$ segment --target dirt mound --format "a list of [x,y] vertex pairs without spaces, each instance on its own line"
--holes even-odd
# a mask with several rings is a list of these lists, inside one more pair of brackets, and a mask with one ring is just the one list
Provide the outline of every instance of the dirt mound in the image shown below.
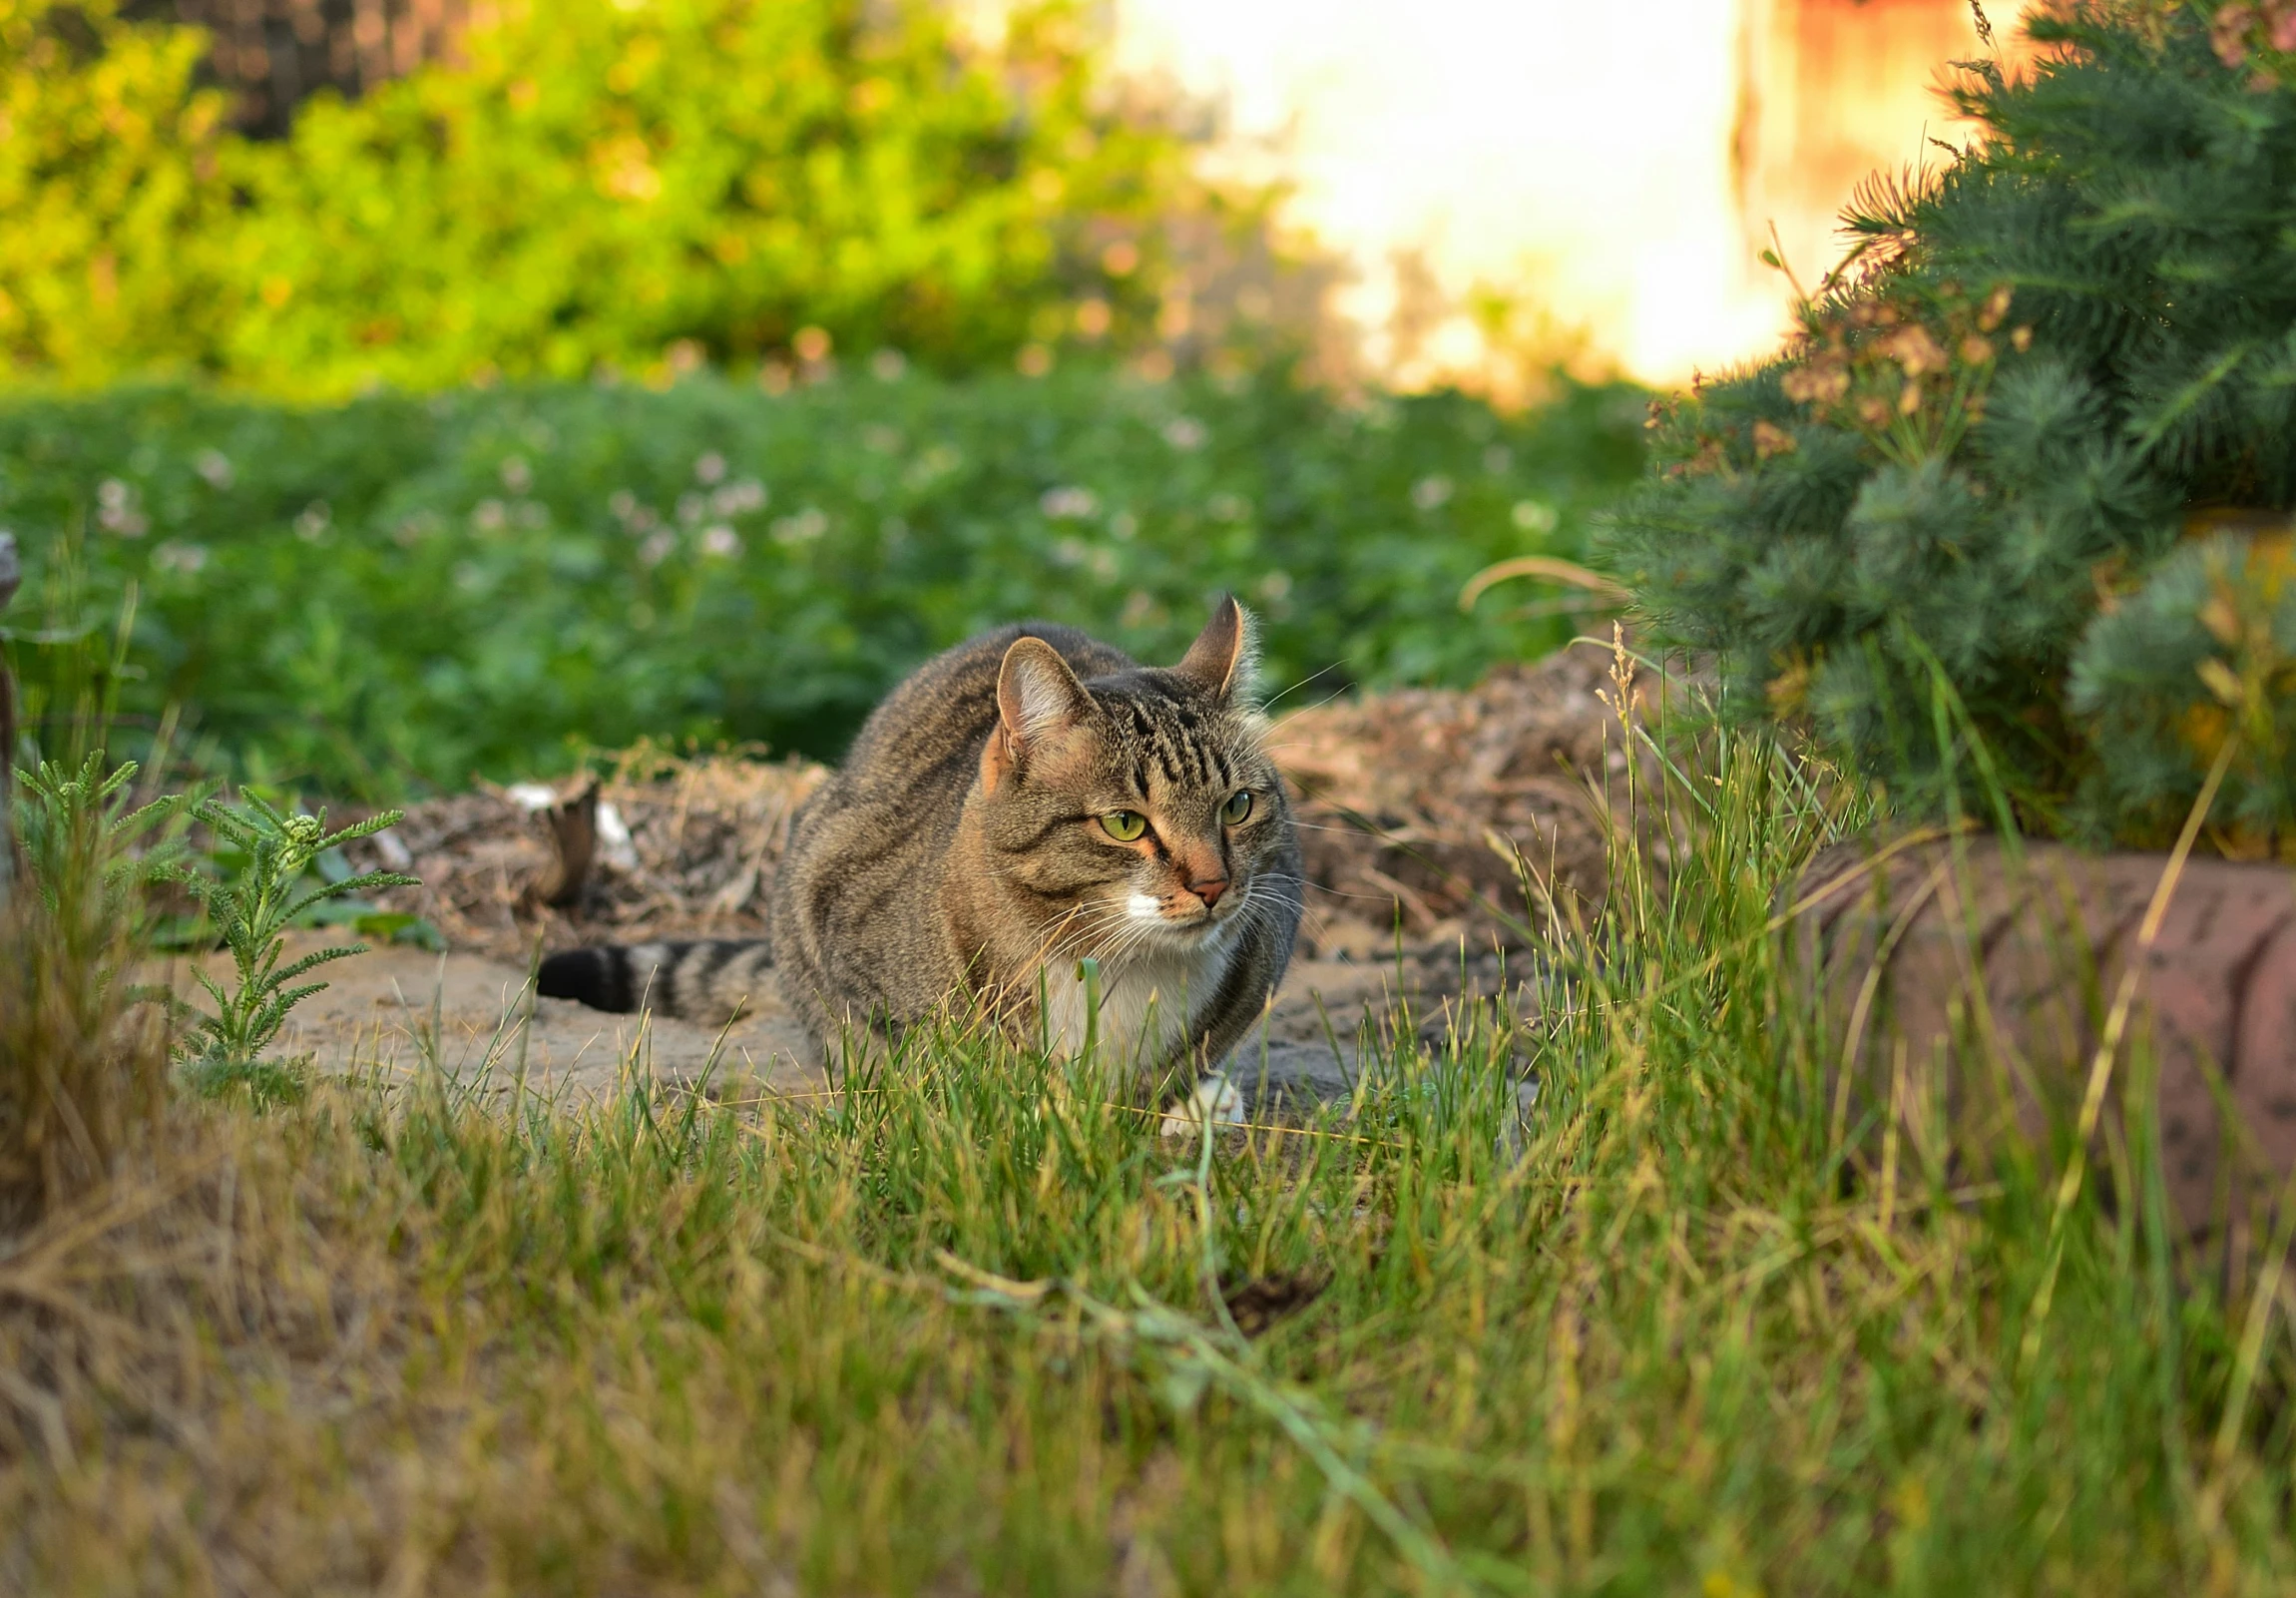
[[[1406,952],[1455,961],[1463,937],[1472,952],[1518,947],[1569,897],[1599,898],[1625,764],[1610,651],[1584,645],[1530,665],[1501,669],[1472,691],[1403,691],[1277,715],[1276,758],[1297,794],[1311,890],[1305,953],[1391,958],[1399,925]],[[520,785],[420,802],[390,832],[354,846],[354,864],[412,871],[424,885],[383,895],[388,908],[421,914],[455,947],[522,963],[539,937],[546,948],[663,935],[747,936],[762,933],[764,896],[795,810],[823,778],[821,767],[737,752],[681,759],[641,748],[596,785]]]
[[[1570,918],[1572,897],[1591,904],[1604,893],[1614,818],[1622,811],[1628,759],[1617,713],[1617,662],[1608,650],[1585,644],[1532,664],[1500,668],[1471,691],[1403,691],[1317,707],[1280,721],[1276,757],[1296,793],[1313,907],[1308,935],[1320,947],[1392,946],[1399,922],[1407,944],[1522,947],[1553,912]],[[1629,681],[1625,693],[1638,703],[1643,690]]]
[[[549,950],[595,941],[627,941],[665,934],[730,936],[763,935],[765,888],[787,838],[791,816],[826,774],[820,766],[735,752],[681,758],[645,747],[624,756],[592,794],[586,785],[516,785],[417,802],[390,831],[351,846],[355,865],[407,870],[423,884],[379,895],[387,908],[419,914],[437,927],[451,947],[523,963],[538,937]],[[586,797],[592,800],[590,857],[577,882],[567,883],[563,830]]]

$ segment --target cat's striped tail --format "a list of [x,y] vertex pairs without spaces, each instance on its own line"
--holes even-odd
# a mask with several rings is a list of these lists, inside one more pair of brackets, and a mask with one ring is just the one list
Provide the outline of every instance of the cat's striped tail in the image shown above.
[[765,1000],[772,962],[768,943],[762,939],[703,939],[593,946],[558,953],[545,958],[538,973],[538,992],[545,997],[573,999],[591,1007],[614,1013],[634,1013],[642,1008],[711,1026],[722,1024],[737,1011],[753,1015]]

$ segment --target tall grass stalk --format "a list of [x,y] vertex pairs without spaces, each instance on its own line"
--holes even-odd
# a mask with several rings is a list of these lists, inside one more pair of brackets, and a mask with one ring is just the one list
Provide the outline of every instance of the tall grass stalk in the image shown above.
[[127,979],[137,953],[140,864],[128,852],[173,812],[168,800],[134,803],[135,765],[107,772],[99,754],[72,772],[46,764],[24,776],[12,814],[20,845],[29,870],[0,903],[0,1230],[98,1187],[158,1118],[167,1100],[167,1051],[163,1013],[136,1002]]

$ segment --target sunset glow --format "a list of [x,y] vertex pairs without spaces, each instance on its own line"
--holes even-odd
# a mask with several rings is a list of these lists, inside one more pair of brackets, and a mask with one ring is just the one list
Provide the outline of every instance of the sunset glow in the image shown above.
[[[1788,286],[1757,259],[1772,222],[1801,280],[1815,282],[1838,253],[1828,221],[1863,172],[1936,160],[1927,138],[1966,139],[1935,90],[1947,59],[1980,51],[1965,0],[1652,0],[1634,6],[1588,6],[1556,0],[1423,0],[1409,7],[1365,0],[1120,0],[1122,59],[1134,70],[1162,71],[1225,104],[1239,144],[1274,143],[1273,164],[1298,187],[1293,217],[1353,263],[1360,279],[1342,294],[1341,309],[1364,328],[1367,353],[1407,383],[1473,365],[1479,340],[1461,316],[1405,361],[1382,342],[1396,292],[1395,252],[1419,252],[1453,295],[1480,283],[1509,286],[1588,335],[1593,350],[1646,381],[1671,382],[1766,350],[1785,324]],[[2006,37],[2015,9],[1995,6]]]

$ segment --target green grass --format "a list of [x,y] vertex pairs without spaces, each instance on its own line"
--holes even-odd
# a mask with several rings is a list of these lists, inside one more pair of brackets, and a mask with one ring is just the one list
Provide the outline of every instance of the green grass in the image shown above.
[[[1823,1044],[1792,993],[1768,928],[1779,889],[1847,814],[1774,750],[1737,741],[1664,796],[1693,836],[1666,888],[1628,865],[1607,919],[1566,954],[1574,1000],[1530,1032],[1483,1019],[1440,1051],[1390,1044],[1353,1102],[1306,1130],[1231,1132],[1204,1152],[1070,1084],[1040,1058],[958,1030],[912,1041],[829,1100],[723,1109],[645,1086],[593,1107],[540,1104],[517,1080],[514,1030],[492,1075],[334,1085],[265,1115],[209,1109],[173,1124],[146,1172],[0,1247],[0,1587],[26,1591],[1485,1593],[2266,1592],[2296,1577],[2288,1525],[2291,1350],[2270,1292],[2224,1304],[2164,1233],[2141,1114],[2114,1152],[2119,1208],[2084,1190],[2065,1220],[2054,1297],[2037,1313],[2052,1252],[2053,1151],[1971,1136],[1935,1158],[1834,1141]],[[1329,1281],[1319,1298],[1254,1338],[1229,1324],[1220,1293],[1251,1279]],[[1520,1128],[1507,1059],[1539,1073],[1538,1101]]]
[[1176,658],[1223,587],[1261,615],[1271,684],[1468,683],[1491,662],[1556,648],[1571,634],[1554,593],[1504,587],[1461,616],[1460,585],[1485,564],[1532,549],[1569,555],[1582,546],[1587,515],[1632,480],[1641,458],[1639,390],[1567,384],[1547,409],[1511,417],[1458,394],[1340,403],[1273,370],[1244,381],[1140,382],[1105,370],[1065,367],[1048,378],[845,375],[777,396],[706,373],[666,390],[570,384],[369,397],[338,408],[297,408],[170,388],[0,402],[0,524],[15,528],[31,568],[9,652],[37,710],[78,637],[110,641],[132,584],[137,595],[123,676],[112,685],[119,726],[155,729],[174,713],[217,771],[382,802],[428,788],[553,774],[590,748],[719,737],[832,756],[891,684],[932,651],[1024,615],[1077,624],[1148,658]]

